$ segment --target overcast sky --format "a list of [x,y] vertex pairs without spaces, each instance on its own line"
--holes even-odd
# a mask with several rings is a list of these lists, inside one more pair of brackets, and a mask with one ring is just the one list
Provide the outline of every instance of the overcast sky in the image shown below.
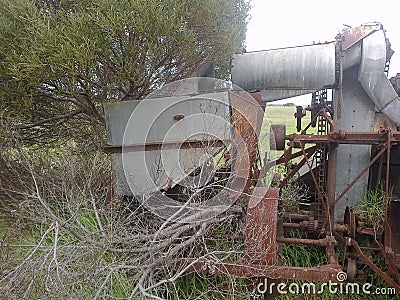
[[365,23],[377,21],[381,23],[386,30],[386,35],[389,39],[395,52],[391,60],[389,76],[400,73],[400,12],[399,8],[400,1],[387,0],[383,1],[359,0],[336,0],[332,1],[316,0],[252,0],[251,18],[248,25],[246,44],[247,51],[252,51],[311,44],[317,42],[333,41],[336,35],[344,28],[343,24],[355,27]]

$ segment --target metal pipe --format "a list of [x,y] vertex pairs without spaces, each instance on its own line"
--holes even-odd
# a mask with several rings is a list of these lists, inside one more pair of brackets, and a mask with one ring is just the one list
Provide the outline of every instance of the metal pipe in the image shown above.
[[[233,57],[231,70],[233,83],[246,90],[282,90],[281,95],[277,95],[273,97],[278,99],[282,96],[286,97],[300,95],[302,90],[306,93],[325,88],[334,86],[336,82],[336,42],[319,44],[252,52],[238,54]],[[296,91],[293,93],[288,91]]]
[[300,214],[284,214],[283,217],[285,220],[296,221],[303,221],[308,220],[308,215]]
[[[248,91],[261,90],[262,100],[268,102],[309,93],[326,88],[333,87],[339,84],[337,73],[339,69],[343,71],[359,64],[360,68],[358,78],[363,88],[382,113],[398,126],[400,126],[400,98],[385,74],[387,45],[384,29],[380,23],[375,23],[353,29],[353,34],[343,34],[345,47],[338,51],[338,43],[334,42],[262,51],[258,51],[238,54],[233,57],[231,70],[233,83]],[[345,40],[351,40],[350,44]]]
[[368,95],[382,113],[398,126],[400,126],[400,97],[394,89],[384,72],[386,64],[386,54],[387,50],[386,39],[383,29],[372,33],[363,39],[362,53],[362,57],[359,74],[359,80],[362,86]]
[[113,145],[105,145],[103,148],[106,153],[138,152],[143,151],[151,151],[171,149],[181,149],[196,148],[217,147],[221,147],[231,142],[232,141],[226,140],[219,140],[212,139],[208,140],[197,140],[175,141],[152,142],[148,142],[141,144]]
[[283,227],[286,228],[291,228],[298,229],[302,228],[301,224],[297,223],[283,223]]
[[275,240],[279,243],[301,244],[306,245],[312,245],[319,246],[323,247],[327,245],[327,240],[325,239],[326,238],[317,240],[311,239],[292,238],[288,238],[280,237],[282,238],[278,238]]

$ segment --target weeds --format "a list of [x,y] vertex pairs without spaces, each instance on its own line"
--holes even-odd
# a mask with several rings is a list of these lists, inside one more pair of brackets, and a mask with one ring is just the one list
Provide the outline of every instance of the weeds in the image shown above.
[[307,192],[308,194],[308,188],[304,185],[300,184],[297,180],[293,179],[281,189],[281,195],[280,202],[282,206],[283,213],[305,213],[300,207],[300,203],[304,202],[308,197]]
[[[224,239],[209,242],[208,233],[235,233],[244,227],[240,220],[242,208],[238,207],[203,222],[173,223],[157,217],[149,212],[134,198],[121,199],[116,196],[110,202],[106,201],[109,189],[110,163],[108,157],[100,152],[93,154],[66,152],[61,155],[46,153],[41,157],[31,157],[28,151],[21,150],[12,154],[12,160],[3,152],[2,157],[9,180],[0,180],[2,212],[9,222],[1,229],[0,268],[0,291],[5,299],[191,299],[237,299],[238,295],[246,297],[244,281],[228,276],[198,276],[194,274],[185,275],[185,269],[178,264],[182,257],[200,257],[215,260],[226,259],[235,261],[243,249],[242,243],[230,242]],[[180,278],[185,278],[196,285],[186,287],[187,281]]]
[[[360,221],[364,222],[368,226],[373,228],[377,230],[383,226],[385,215],[385,200],[386,198],[384,189],[381,187],[377,189],[369,190],[355,207],[355,211]],[[389,195],[389,202],[392,197],[392,193],[390,190]]]

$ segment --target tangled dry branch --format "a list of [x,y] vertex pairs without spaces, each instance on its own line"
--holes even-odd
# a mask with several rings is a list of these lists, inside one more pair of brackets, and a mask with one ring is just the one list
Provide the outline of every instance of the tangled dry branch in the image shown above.
[[[184,257],[214,260],[228,259],[236,260],[243,247],[242,242],[233,242],[227,247],[228,241],[214,241],[209,237],[212,232],[236,233],[243,229],[242,219],[243,211],[240,205],[233,206],[223,214],[199,222],[199,215],[180,223],[159,218],[147,211],[137,200],[117,197],[108,200],[110,169],[108,158],[102,152],[82,154],[82,150],[66,149],[64,153],[46,153],[39,156],[22,147],[13,148],[3,152],[1,162],[3,171],[0,183],[2,206],[3,225],[1,229],[0,291],[8,299],[16,298],[33,299],[41,298],[62,299],[110,298],[123,299],[175,299],[190,298],[191,293],[196,293],[199,298],[207,299],[207,295],[219,293],[221,298],[226,297],[226,293],[236,293],[242,283],[233,278],[218,282],[228,287],[224,292],[210,284],[204,291],[194,291],[184,283],[187,278],[186,272],[190,265],[181,266],[180,259]],[[205,209],[199,214],[210,214]]]

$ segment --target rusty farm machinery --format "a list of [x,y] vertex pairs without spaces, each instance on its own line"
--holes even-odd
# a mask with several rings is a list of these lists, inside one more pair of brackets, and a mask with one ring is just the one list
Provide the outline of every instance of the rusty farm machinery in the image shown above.
[[[214,261],[192,257],[182,258],[180,262],[186,271],[229,275],[248,278],[296,279],[314,281],[337,281],[337,274],[345,271],[349,280],[355,280],[360,268],[369,267],[390,285],[400,291],[400,198],[400,117],[399,78],[388,79],[388,66],[393,53],[381,23],[368,23],[356,28],[347,28],[332,41],[304,46],[236,54],[232,59],[230,83],[203,77],[196,77],[171,84],[143,100],[110,104],[105,107],[107,123],[108,144],[104,149],[112,155],[114,188],[116,193],[140,198],[151,212],[172,222],[185,222],[207,218],[221,213],[240,199],[246,199],[246,226],[236,238],[244,240],[243,254],[235,261],[222,260]],[[298,133],[286,134],[284,125],[266,123],[268,109],[265,103],[311,93],[311,103],[307,108],[298,107],[295,113]],[[327,264],[311,267],[288,266],[281,263],[279,257],[281,245],[287,243],[319,246],[326,249]],[[382,192],[382,221],[379,228],[373,228],[358,218],[354,208],[367,192],[379,188]],[[280,191],[295,179],[308,187],[309,197],[305,211],[298,213],[281,212]],[[272,158],[260,141],[266,131],[268,147],[282,154]],[[371,259],[370,252],[379,254],[384,264],[378,264]],[[289,229],[307,233],[298,237],[286,236]],[[283,177],[274,174],[277,166],[284,166],[286,171]],[[310,113],[310,123],[302,127],[301,118]],[[206,186],[219,186],[218,193]]]

